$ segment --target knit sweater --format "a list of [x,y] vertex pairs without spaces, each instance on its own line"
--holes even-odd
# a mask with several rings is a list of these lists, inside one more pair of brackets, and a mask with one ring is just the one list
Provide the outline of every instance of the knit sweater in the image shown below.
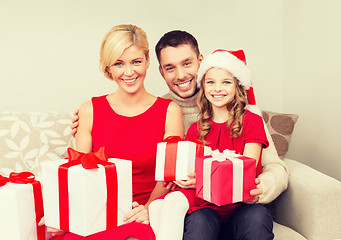
[[198,109],[196,101],[198,93],[189,98],[182,98],[175,94],[175,93],[171,91],[163,96],[162,95],[163,98],[170,99],[181,107],[183,115],[185,132],[186,134],[188,129],[195,121],[196,123],[198,120],[199,109]]
[[[257,187],[261,188],[263,190],[263,194],[260,195],[259,203],[265,204],[271,202],[275,199],[287,188],[289,171],[285,163],[279,158],[270,134],[264,122],[266,135],[269,142],[269,147],[263,150],[262,155],[262,159],[263,173],[258,176],[261,182]],[[181,98],[171,91],[162,97],[167,99],[171,99],[176,103],[182,108],[183,115],[185,128],[185,134],[192,123],[198,121],[198,116],[199,110],[196,103],[198,93],[188,99]]]

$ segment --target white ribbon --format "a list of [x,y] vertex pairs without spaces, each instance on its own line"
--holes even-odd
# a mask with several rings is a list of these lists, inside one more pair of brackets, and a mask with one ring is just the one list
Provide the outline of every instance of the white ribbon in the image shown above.
[[212,151],[212,158],[208,158],[204,160],[203,173],[203,196],[204,200],[211,202],[211,170],[213,161],[220,161],[220,162],[228,160],[232,161],[233,171],[233,192],[232,203],[242,201],[243,197],[243,160],[237,158],[241,155],[234,153],[236,152],[227,149],[222,152],[220,152],[217,150]]

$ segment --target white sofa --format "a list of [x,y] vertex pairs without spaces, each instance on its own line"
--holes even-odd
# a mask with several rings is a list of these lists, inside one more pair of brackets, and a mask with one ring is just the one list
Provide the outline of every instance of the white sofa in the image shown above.
[[[273,203],[275,215],[274,231],[276,240],[324,240],[341,239],[341,182],[294,160],[284,159],[290,171],[288,189],[283,193]],[[57,113],[53,112],[37,113],[0,112],[0,174],[7,175],[13,171],[30,171],[37,175],[40,175],[40,162],[66,157],[66,150],[68,146],[74,147],[74,141],[70,134],[70,121],[72,113]]]

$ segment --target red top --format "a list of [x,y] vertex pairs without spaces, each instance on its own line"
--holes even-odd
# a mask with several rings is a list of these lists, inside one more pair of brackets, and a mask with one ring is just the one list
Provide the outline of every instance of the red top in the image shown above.
[[155,169],[156,151],[157,143],[162,141],[164,136],[166,116],[168,107],[171,100],[158,97],[154,104],[143,113],[132,117],[123,116],[116,113],[111,107],[105,96],[92,97],[93,111],[93,117],[92,138],[93,152],[105,145],[108,152],[108,156],[112,158],[118,158],[132,160],[133,201],[137,201],[140,204],[145,204],[148,200],[151,193],[155,186]]
[[[225,123],[217,123],[212,120],[210,122],[212,126],[209,133],[205,139],[210,147],[214,150],[218,149],[221,152],[226,149],[235,150],[239,154],[243,153],[245,144],[252,142],[261,143],[265,149],[269,144],[267,140],[262,118],[259,116],[247,110],[243,120],[243,129],[241,135],[236,138],[232,138],[231,134]],[[189,209],[189,213],[201,208],[210,208],[216,211],[220,218],[221,222],[227,221],[234,211],[241,203],[230,204],[222,206],[217,206],[198,197],[196,197],[195,189],[178,189],[184,194],[188,200],[190,208]],[[191,124],[185,139],[189,139],[195,137],[199,139],[198,122]],[[256,177],[262,172],[261,156],[256,169]]]
[[[205,140],[207,141],[209,146],[214,150],[218,149],[221,153],[224,149],[235,150],[237,154],[243,154],[245,145],[247,143],[261,143],[263,146],[263,148],[267,148],[269,145],[266,135],[262,118],[258,115],[246,110],[243,120],[243,129],[240,137],[232,138],[230,130],[227,127],[226,123],[217,123],[212,120],[210,122],[212,127]],[[198,129],[199,123],[197,122],[192,124],[187,132],[186,139],[189,139],[193,137],[199,137],[199,133]],[[256,177],[262,172],[261,155],[256,168]]]

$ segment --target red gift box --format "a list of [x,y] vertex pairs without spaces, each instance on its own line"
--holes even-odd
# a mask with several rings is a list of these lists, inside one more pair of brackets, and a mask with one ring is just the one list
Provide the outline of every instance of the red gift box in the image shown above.
[[254,197],[250,195],[250,191],[255,188],[255,178],[256,160],[252,158],[246,157],[229,150],[225,150],[222,154],[218,151],[213,151],[211,156],[200,157],[196,159],[196,190],[197,196],[205,200],[220,206],[237,202],[248,200]]

